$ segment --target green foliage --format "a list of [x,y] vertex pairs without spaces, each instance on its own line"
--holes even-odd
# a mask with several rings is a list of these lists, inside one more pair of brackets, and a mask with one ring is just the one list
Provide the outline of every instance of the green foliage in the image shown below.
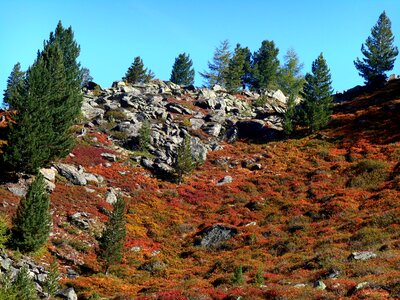
[[209,71],[201,73],[199,74],[204,78],[206,86],[211,87],[217,84],[225,88],[226,86],[226,81],[229,65],[231,54],[229,50],[230,47],[228,39],[221,42],[220,46],[216,48],[214,54],[212,62],[208,62]]
[[59,22],[55,34],[51,33],[49,41],[45,42],[43,51],[39,52],[35,61],[22,78],[20,73],[16,76],[12,75],[18,83],[6,91],[8,102],[17,113],[13,116],[15,123],[10,124],[7,140],[9,141],[4,158],[7,163],[17,170],[33,173],[40,167],[57,157],[62,157],[69,153],[74,144],[74,140],[70,129],[79,115],[82,101],[82,95],[80,89],[80,73],[79,64],[76,63],[76,59],[79,54],[79,48],[74,41],[71,28],[63,29]]
[[258,90],[273,89],[277,87],[277,81],[279,65],[280,64],[278,59],[279,49],[275,45],[274,41],[264,40],[259,50],[253,54],[253,72],[252,87],[254,90]]
[[57,262],[54,258],[51,264],[48,275],[43,285],[43,290],[49,294],[51,296],[55,296],[56,292],[60,289],[59,278],[60,280],[60,274],[58,271],[58,267]]
[[179,146],[177,150],[174,166],[176,178],[177,183],[182,183],[184,174],[188,174],[191,173],[195,166],[195,163],[193,157],[192,157],[190,141],[191,140],[189,135],[185,135],[185,136],[182,142]]
[[389,176],[388,169],[388,164],[384,161],[368,159],[369,160],[364,160],[351,167],[350,172],[350,176],[351,178],[348,183],[348,186],[351,187],[361,188],[371,190],[375,189]]
[[3,100],[12,110],[16,105],[18,108],[18,104],[22,103],[23,99],[23,94],[25,82],[24,83],[25,77],[25,72],[21,71],[21,67],[19,62],[14,65],[13,69],[9,77],[8,77],[6,90],[4,92],[4,96]]
[[303,66],[299,61],[298,55],[293,49],[289,49],[286,54],[284,58],[285,61],[283,66],[279,68],[279,74],[277,79],[277,83],[278,87],[285,95],[290,96],[292,95],[295,99],[299,95],[303,87],[304,83],[304,77],[301,73]]
[[301,111],[304,123],[309,126],[311,132],[314,132],[326,126],[330,119],[332,105],[332,95],[333,91],[331,87],[331,77],[329,69],[325,60],[322,54],[312,63],[312,73],[307,73],[305,78],[306,82],[304,86],[302,95],[304,99]]
[[184,85],[184,86],[193,84],[194,82],[195,72],[193,68],[193,63],[188,54],[187,56],[186,53],[182,53],[176,58],[173,66],[172,69],[170,80],[172,82],[179,85]]
[[244,284],[243,269],[241,264],[239,267],[235,268],[233,277],[232,278],[232,284],[235,285],[240,286]]
[[148,151],[151,144],[151,128],[150,123],[149,121],[145,121],[144,123],[143,121],[141,128],[140,127],[138,134],[139,132],[138,141],[139,151],[147,152]]
[[265,107],[266,103],[267,105],[268,98],[265,96],[261,96],[259,97],[253,101],[252,106],[255,107]]
[[81,87],[85,86],[85,85],[91,81],[93,81],[93,77],[90,74],[90,70],[88,68],[84,67],[83,67],[80,72],[81,83]]
[[263,274],[262,268],[259,268],[256,273],[255,275],[254,282],[257,285],[264,285],[265,283],[264,277]]
[[128,69],[123,79],[125,81],[132,84],[139,83],[147,83],[151,81],[154,77],[154,73],[150,70],[144,67],[143,60],[139,57],[141,56],[134,57],[134,61]]
[[126,221],[125,212],[125,202],[122,197],[118,197],[117,201],[113,205],[113,210],[105,226],[105,229],[102,236],[99,241],[99,258],[104,262],[105,272],[107,274],[110,266],[116,264],[120,262],[122,258],[122,254],[126,232],[125,225]]
[[288,135],[292,133],[294,129],[294,126],[296,114],[296,108],[295,97],[292,93],[288,98],[287,103],[287,107],[284,116],[283,122],[283,126],[284,132]]
[[385,82],[387,75],[384,73],[393,69],[396,57],[398,54],[398,48],[393,45],[394,39],[391,28],[391,22],[384,11],[379,17],[378,21],[371,30],[371,34],[366,40],[365,44],[362,44],[361,51],[365,58],[361,60],[358,57],[354,62],[355,66],[361,76],[365,79],[365,83],[369,85],[380,85]]
[[37,294],[35,284],[32,278],[30,277],[28,268],[24,265],[19,271],[12,285],[11,292],[16,294],[16,299],[21,300],[33,300],[40,299]]
[[8,227],[6,222],[4,218],[2,217],[0,217],[0,249],[4,249],[5,248],[5,244],[8,242],[9,236],[8,231]]
[[226,87],[229,92],[238,92],[241,88],[245,89],[246,86],[250,84],[251,74],[251,54],[250,50],[246,47],[247,48],[243,48],[238,44],[237,44],[232,57],[229,62],[229,66],[227,72]]
[[351,238],[351,246],[357,250],[361,250],[372,249],[372,248],[380,245],[389,239],[389,237],[388,233],[384,232],[382,229],[374,227],[363,227],[354,234]]
[[13,220],[12,235],[11,241],[14,247],[24,252],[32,252],[37,250],[46,243],[50,230],[51,216],[49,212],[49,198],[46,192],[45,184],[43,176],[39,173],[29,188],[26,198],[23,198],[18,206],[16,214]]

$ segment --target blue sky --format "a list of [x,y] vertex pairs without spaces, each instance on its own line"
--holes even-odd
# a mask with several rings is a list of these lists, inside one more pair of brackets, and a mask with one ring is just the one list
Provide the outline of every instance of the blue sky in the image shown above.
[[[392,29],[395,36],[400,36],[400,2],[396,0],[288,0],[284,1],[252,0],[243,1],[231,0],[174,1],[98,0],[70,0],[66,1],[44,0],[1,0],[0,5],[0,90],[4,90],[7,78],[14,64],[19,61],[24,69],[31,65],[36,56],[37,50],[42,48],[43,42],[55,28],[59,19],[66,26],[72,26],[77,41],[81,47],[80,59],[82,66],[88,67],[95,81],[104,87],[110,87],[113,81],[121,79],[132,62],[135,56],[141,56],[146,66],[153,70],[157,78],[168,80],[175,57],[182,52],[190,53],[196,72],[196,85],[202,85],[203,81],[198,72],[207,69],[207,61],[211,59],[216,46],[224,39],[229,39],[233,50],[236,43],[249,47],[252,51],[256,51],[264,40],[274,40],[280,51],[281,61],[287,49],[294,47],[304,65],[303,72],[308,72],[314,59],[323,51],[331,71],[334,90],[341,91],[363,83],[354,67],[353,60],[361,54],[360,49],[381,12],[385,10],[392,22]],[[396,63],[393,73],[399,74],[400,63]],[[400,46],[400,41],[397,37],[394,42]]]

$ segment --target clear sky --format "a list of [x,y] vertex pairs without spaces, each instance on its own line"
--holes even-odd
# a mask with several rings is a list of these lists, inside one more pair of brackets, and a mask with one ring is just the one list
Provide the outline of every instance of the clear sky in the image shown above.
[[[65,26],[72,26],[77,41],[81,47],[80,63],[89,68],[95,81],[103,87],[110,87],[113,81],[121,79],[132,62],[135,56],[141,56],[145,65],[155,73],[157,78],[168,80],[175,57],[182,52],[190,53],[196,72],[196,85],[200,86],[203,82],[198,72],[206,70],[208,61],[212,58],[215,49],[223,39],[229,39],[233,50],[236,43],[249,47],[252,51],[256,51],[264,40],[274,40],[280,51],[280,60],[289,48],[294,48],[304,65],[304,72],[310,71],[312,61],[323,52],[331,71],[334,90],[341,91],[363,83],[354,67],[353,60],[361,55],[360,48],[370,34],[370,29],[376,22],[381,12],[385,10],[391,21],[396,44],[400,46],[400,0],[287,0],[283,1],[261,0],[200,0],[172,0],[168,1],[154,0],[143,1],[129,0],[0,0],[0,90],[4,90],[7,78],[14,64],[19,61],[24,69],[31,65],[44,41],[55,28],[59,19]],[[400,63],[396,63],[393,73],[399,74]]]

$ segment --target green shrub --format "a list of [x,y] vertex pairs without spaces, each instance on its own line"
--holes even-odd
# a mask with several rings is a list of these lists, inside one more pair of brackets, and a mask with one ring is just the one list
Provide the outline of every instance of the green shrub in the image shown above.
[[363,227],[354,234],[353,235],[350,242],[353,248],[359,250],[364,250],[373,248],[378,246],[386,242],[389,238],[389,234],[379,228],[373,227]]
[[126,114],[122,111],[114,111],[110,110],[106,112],[104,116],[106,118],[110,121],[119,120],[125,120],[126,118]]
[[266,105],[267,101],[267,97],[265,96],[260,96],[260,97],[254,100],[252,104],[254,108],[255,107],[264,107]]
[[378,160],[367,159],[360,162],[350,168],[350,179],[348,183],[349,187],[361,188],[365,189],[372,190],[376,189],[389,175],[388,170],[388,163]]

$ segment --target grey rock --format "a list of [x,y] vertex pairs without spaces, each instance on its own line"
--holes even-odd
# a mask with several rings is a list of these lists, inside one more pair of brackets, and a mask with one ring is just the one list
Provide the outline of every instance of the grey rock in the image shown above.
[[218,224],[207,228],[203,230],[198,234],[200,238],[196,241],[195,245],[200,247],[209,248],[214,248],[220,246],[223,242],[228,240],[238,234],[238,230],[235,228],[226,226],[224,225]]
[[202,119],[194,118],[190,118],[191,128],[195,130],[197,130],[201,128],[205,123],[206,122]]
[[374,252],[370,251],[362,251],[360,252],[354,252],[350,255],[349,259],[360,260],[366,260],[370,259],[378,257],[377,256]]
[[96,118],[98,118],[102,119],[104,115],[105,111],[105,110],[102,109],[97,107],[93,107],[93,106],[86,102],[83,102],[81,110],[84,117],[90,120],[92,120]]
[[57,296],[67,300],[78,300],[78,298],[76,293],[74,289],[75,288],[70,287],[65,289],[64,289],[57,292],[56,295]]
[[215,137],[219,136],[220,133],[222,128],[222,125],[218,123],[207,123],[202,127],[203,131],[210,135]]
[[56,164],[56,167],[59,173],[72,183],[72,184],[77,185],[81,185],[83,186],[87,184],[87,181],[82,171],[80,173],[76,167],[72,165],[59,163],[60,164]]
[[36,274],[35,279],[38,283],[43,284],[46,280],[48,276],[49,275],[42,273],[38,273],[40,274]]
[[326,289],[326,285],[325,284],[322,280],[317,280],[319,281],[314,282],[313,287],[317,289],[324,290]]
[[117,156],[115,154],[109,153],[101,153],[101,156],[106,159],[112,162],[116,162],[117,160]]
[[206,160],[208,151],[207,147],[203,144],[199,138],[195,137],[191,137],[190,143],[191,147],[191,151],[192,157],[196,158],[195,159],[200,161],[203,162]]
[[106,202],[110,204],[115,204],[113,203],[117,202],[117,196],[115,190],[112,188],[110,188],[108,192],[106,194]]
[[51,182],[53,182],[55,181],[56,173],[57,175],[57,170],[53,168],[43,168],[38,171],[43,175],[43,176],[45,179]]
[[7,188],[10,192],[19,197],[24,197],[27,193],[27,187],[23,186],[20,186],[15,185],[11,186],[8,186]]
[[216,185],[219,186],[229,183],[233,182],[233,178],[231,176],[227,175],[228,176],[224,176],[221,180],[220,179]]
[[12,265],[12,260],[10,258],[6,257],[7,258],[0,257],[0,265],[3,271],[4,270],[9,270]]
[[365,282],[361,282],[357,284],[354,288],[355,290],[359,290],[369,286],[369,282],[363,281]]
[[84,212],[76,212],[68,217],[71,223],[72,224],[80,228],[85,230],[89,229],[90,225],[89,219],[88,218],[88,214]]

